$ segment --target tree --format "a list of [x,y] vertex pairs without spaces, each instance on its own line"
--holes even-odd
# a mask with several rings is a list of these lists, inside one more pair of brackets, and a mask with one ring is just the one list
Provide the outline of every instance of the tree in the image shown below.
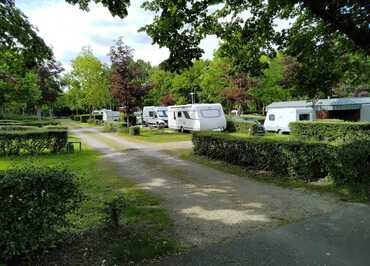
[[144,96],[150,88],[150,86],[146,84],[141,83],[141,76],[140,69],[133,59],[133,50],[129,47],[125,45],[120,38],[116,43],[111,49],[110,55],[112,63],[111,90],[112,94],[119,102],[123,108],[127,115],[127,126],[129,126],[129,115],[139,106],[140,106]]
[[[84,102],[84,106],[91,111],[94,109],[108,106],[111,102],[111,98],[109,86],[110,71],[108,67],[105,65],[95,56],[90,48],[86,47],[80,53],[72,62],[72,69],[70,74],[67,79],[70,89],[74,90],[72,95],[84,96],[79,100]],[[82,108],[77,104],[73,104],[72,110],[77,107]],[[81,92],[77,91],[81,90]]]
[[244,102],[246,98],[246,95],[244,90],[240,88],[228,88],[223,90],[222,95],[225,99],[227,104],[227,108],[229,112],[230,111],[235,107],[235,103],[239,105],[239,108]]
[[170,106],[175,104],[176,102],[174,98],[170,95],[164,95],[166,96],[162,96],[160,99],[160,105],[163,106]]

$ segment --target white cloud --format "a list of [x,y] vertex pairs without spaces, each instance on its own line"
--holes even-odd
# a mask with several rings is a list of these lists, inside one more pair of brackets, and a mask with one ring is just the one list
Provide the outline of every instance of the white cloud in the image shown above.
[[[76,6],[69,5],[63,0],[17,0],[16,4],[29,18],[31,22],[38,28],[40,36],[53,48],[56,58],[62,62],[68,70],[70,62],[84,46],[90,46],[98,57],[107,62],[108,58],[109,48],[118,37],[122,36],[125,43],[135,49],[135,58],[149,61],[154,65],[158,64],[168,57],[168,50],[151,44],[151,40],[144,32],[138,32],[139,28],[151,22],[154,16],[152,13],[144,11],[140,6],[143,0],[137,0],[133,1],[129,9],[129,14],[124,20],[112,17],[108,10],[100,5],[91,4],[89,12],[82,11]],[[211,58],[215,49],[218,45],[218,40],[214,37],[209,37],[201,43],[201,47],[205,50],[205,54],[204,58]]]

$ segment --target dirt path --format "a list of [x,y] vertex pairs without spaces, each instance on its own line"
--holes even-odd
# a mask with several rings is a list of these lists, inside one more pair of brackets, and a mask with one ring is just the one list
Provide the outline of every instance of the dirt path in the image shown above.
[[333,211],[345,206],[335,198],[301,190],[284,189],[276,186],[224,173],[189,161],[185,161],[161,152],[160,149],[167,149],[171,147],[188,147],[189,143],[152,144],[136,143],[110,133],[101,133],[93,128],[76,129],[74,133],[89,145],[102,153],[103,159],[115,162],[123,175],[129,177],[144,189],[159,195],[164,199],[163,206],[167,208],[174,222],[177,235],[184,245],[189,247],[206,245],[234,237],[242,233],[267,230],[282,224],[294,222],[311,216]]

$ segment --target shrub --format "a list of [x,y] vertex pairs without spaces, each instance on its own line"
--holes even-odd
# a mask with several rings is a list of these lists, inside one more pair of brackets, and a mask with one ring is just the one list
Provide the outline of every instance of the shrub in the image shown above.
[[355,136],[370,135],[370,123],[358,122],[349,122],[318,120],[314,121],[310,121],[290,122],[289,126],[291,130],[291,134],[301,137],[310,138],[321,140],[332,141],[338,139],[350,139]]
[[102,211],[104,215],[104,220],[107,224],[112,225],[115,227],[119,227],[120,223],[120,218],[124,210],[128,205],[128,202],[124,195],[120,194],[115,196],[112,200],[104,203],[104,207]]
[[266,170],[271,171],[278,175],[288,175],[295,178],[310,180],[318,179],[327,171],[326,160],[331,155],[327,153],[326,143],[283,140],[278,140],[268,139],[261,137],[252,137],[238,138],[220,133],[206,132],[197,132],[193,134],[194,152],[197,154],[206,156],[213,159],[223,160],[229,163],[240,165],[247,168],[259,170]]
[[134,136],[136,135],[140,135],[140,127],[136,126],[132,126],[134,127],[130,127],[129,130],[129,134]]
[[253,129],[256,125],[256,123],[252,122],[244,121],[236,119],[228,118],[227,119],[227,131],[232,132],[236,132],[249,133],[253,132]]
[[105,132],[113,132],[117,131],[117,127],[115,123],[113,122],[104,122],[104,125],[102,131]]
[[[133,114],[129,114],[129,119],[130,125],[136,125],[136,116]],[[120,121],[125,123],[126,125],[127,121],[127,114],[125,113],[120,113]]]
[[28,257],[48,249],[54,245],[60,228],[67,226],[66,215],[70,213],[76,209],[81,201],[81,193],[74,174],[66,170],[53,167],[39,167],[34,165],[30,165],[26,167],[16,168],[8,170],[0,171],[0,256],[5,262],[18,257],[24,256]]
[[87,123],[88,119],[90,119],[91,115],[89,114],[85,114],[78,116],[80,117],[79,121],[81,121],[83,123]]
[[0,131],[0,155],[19,155],[20,153],[33,154],[38,154],[47,151],[54,152],[58,152],[62,151],[65,147],[68,140],[68,132],[65,130],[48,129],[50,130],[42,129],[36,130],[14,131]]
[[33,130],[37,130],[40,128],[31,126],[14,125],[5,125],[7,126],[3,125],[5,126],[0,126],[0,131],[20,131]]
[[331,175],[334,179],[337,184],[347,184],[370,183],[370,138],[356,138],[349,142],[342,142],[332,146],[335,150],[335,156],[330,165],[330,171]]

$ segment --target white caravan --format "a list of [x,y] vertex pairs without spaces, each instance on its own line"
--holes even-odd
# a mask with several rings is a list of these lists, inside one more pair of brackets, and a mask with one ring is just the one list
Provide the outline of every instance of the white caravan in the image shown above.
[[162,126],[167,126],[168,122],[168,118],[167,113],[168,109],[167,107],[149,106],[145,106],[143,109],[143,115],[142,113],[143,119],[143,123],[146,125],[152,125],[159,126],[164,127]]
[[114,111],[106,109],[101,109],[103,110],[96,110],[91,113],[94,114],[98,114],[103,116],[103,121],[119,121],[120,117],[120,112],[116,111]]
[[267,114],[264,125],[266,131],[271,131],[283,133],[286,132],[290,132],[289,125],[290,122],[299,121],[321,119],[338,119],[348,121],[363,121],[370,122],[370,97],[352,97],[350,98],[337,98],[321,99],[314,101],[299,101],[275,102],[267,106]]
[[168,110],[168,124],[169,128],[184,131],[218,130],[222,131],[226,129],[226,120],[224,114],[223,109],[221,104],[187,104],[189,105],[170,106]]

